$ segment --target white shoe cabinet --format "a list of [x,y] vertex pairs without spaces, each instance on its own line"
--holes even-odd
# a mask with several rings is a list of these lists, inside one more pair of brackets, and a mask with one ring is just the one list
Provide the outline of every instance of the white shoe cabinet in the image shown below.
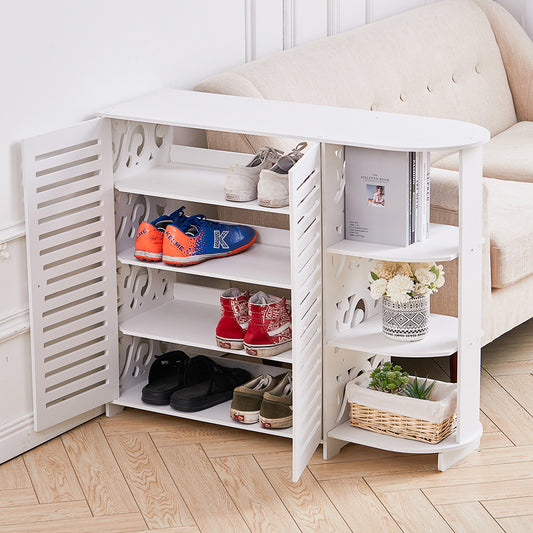
[[[481,271],[481,146],[489,137],[485,129],[467,123],[172,90],[165,90],[102,111],[100,117],[63,130],[22,141],[29,259],[35,420],[38,431],[106,402],[110,414],[124,406],[291,438],[293,443],[293,480],[298,479],[320,442],[328,459],[348,442],[413,453],[439,452],[439,469],[445,469],[478,445],[481,432],[479,416],[480,286],[472,273]],[[217,348],[214,331],[220,315],[219,293],[232,285],[287,296],[292,302],[293,349],[271,359],[290,364],[294,381],[292,429],[270,430],[234,422],[229,415],[229,402],[197,413],[183,413],[166,406],[145,405],[140,399],[154,355],[178,348],[192,356],[206,353],[223,365],[242,366],[256,376],[265,372],[279,374],[284,370],[241,352]],[[460,228],[432,225],[429,240],[403,249],[344,241],[344,149],[346,145],[410,151],[461,150],[460,194],[473,199],[467,211],[461,203]],[[382,436],[350,427],[340,412],[344,385],[350,377],[393,355],[419,357],[448,355],[458,351],[458,430],[444,441],[434,446]],[[380,335],[378,309],[366,291],[368,264],[372,259],[447,261],[460,257],[460,318],[433,316],[430,336],[418,343],[393,343]],[[187,214],[204,213],[212,219],[218,206],[280,214],[289,230],[257,226],[258,241],[244,253],[183,268],[137,261],[132,254],[135,234],[140,222],[172,211],[185,204]],[[249,155],[174,145],[176,127],[217,130],[311,141],[302,159],[289,171],[290,207],[273,210],[262,208],[255,202],[225,202],[223,190],[226,170],[234,162],[247,163]]]

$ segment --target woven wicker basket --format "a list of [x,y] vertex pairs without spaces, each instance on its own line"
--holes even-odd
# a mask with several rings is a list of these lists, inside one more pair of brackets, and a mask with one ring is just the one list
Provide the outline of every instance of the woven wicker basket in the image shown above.
[[349,382],[346,386],[346,399],[350,406],[350,424],[357,427],[392,436],[435,444],[439,442],[451,434],[456,429],[456,408],[457,388],[455,384],[435,380],[430,400],[425,400],[382,392],[368,388],[371,374],[367,372]]
[[380,433],[402,438],[415,440],[435,444],[439,442],[448,436],[455,430],[456,424],[456,418],[455,414],[438,423],[434,423],[423,420],[400,415],[353,403],[350,403],[350,424],[354,426]]

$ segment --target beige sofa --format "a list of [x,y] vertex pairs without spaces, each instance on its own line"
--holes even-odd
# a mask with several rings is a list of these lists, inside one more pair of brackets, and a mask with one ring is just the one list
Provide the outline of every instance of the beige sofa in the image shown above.
[[[411,11],[270,56],[217,75],[199,84],[195,90],[244,96],[458,119],[480,124],[491,132],[491,140],[484,148],[484,233],[485,239],[483,263],[483,345],[533,316],[533,44],[521,27],[503,7],[491,0],[442,0]],[[432,154],[431,192],[432,222],[458,224],[457,178],[458,158],[452,154]],[[262,145],[272,145],[287,150],[295,141],[252,137],[208,131],[208,143],[211,148],[254,153]],[[432,311],[457,315],[457,265],[449,262],[446,266],[448,284],[432,298]]]

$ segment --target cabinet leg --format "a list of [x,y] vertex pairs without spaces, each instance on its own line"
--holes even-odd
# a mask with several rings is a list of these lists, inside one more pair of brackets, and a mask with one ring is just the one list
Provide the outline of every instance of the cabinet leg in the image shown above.
[[344,446],[348,444],[348,442],[332,438],[326,438],[323,442],[323,457],[326,461],[337,455]]
[[124,410],[124,407],[116,405],[111,403],[107,403],[106,406],[106,415],[107,417],[111,417],[117,414],[118,414]]
[[457,368],[458,358],[457,360],[458,355],[456,351],[455,353],[450,356],[450,363],[449,361],[450,369],[450,381],[453,383],[457,383]]
[[442,452],[438,454],[438,471],[444,471],[453,466],[462,459],[474,451],[479,448],[480,440],[480,436],[478,438],[462,447],[458,449]]

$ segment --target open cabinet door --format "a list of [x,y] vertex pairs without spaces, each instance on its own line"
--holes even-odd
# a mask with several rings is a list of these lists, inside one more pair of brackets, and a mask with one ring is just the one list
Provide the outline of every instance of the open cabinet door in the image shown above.
[[29,283],[35,431],[40,431],[112,400],[118,395],[118,367],[116,265],[115,254],[112,163],[110,120],[95,119],[58,131],[27,139],[22,141]]
[[293,481],[297,482],[322,439],[322,265],[321,180],[320,143],[306,149],[305,154],[289,172],[289,180],[291,204],[290,212],[291,234],[292,321],[293,379],[295,392],[293,396]]

